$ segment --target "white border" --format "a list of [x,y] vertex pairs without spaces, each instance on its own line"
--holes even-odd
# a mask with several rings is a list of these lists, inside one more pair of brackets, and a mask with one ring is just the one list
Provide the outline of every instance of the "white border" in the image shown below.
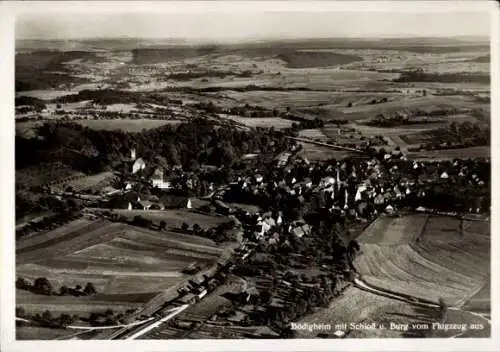
[[465,0],[451,1],[386,1],[382,0],[378,1],[257,1],[223,1],[94,1],[90,2],[84,1],[11,1],[2,5],[11,9],[15,13],[35,12],[40,13],[65,13],[74,11],[88,13],[149,13],[153,12],[184,13],[196,13],[210,11],[214,11],[218,13],[241,12],[261,12],[266,11],[299,12],[356,11],[367,12],[464,12],[490,12],[494,7],[491,1],[469,1]]
[[[500,187],[497,182],[493,182],[492,197],[492,286],[492,339],[383,339],[337,340],[316,339],[312,340],[297,339],[289,340],[179,340],[157,341],[15,341],[14,309],[15,305],[14,288],[14,247],[14,150],[14,17],[21,13],[52,13],[57,14],[69,12],[100,13],[166,12],[171,13],[196,13],[202,11],[231,12],[285,11],[290,12],[359,11],[396,12],[454,12],[487,11],[491,13],[491,50],[492,54],[491,69],[492,82],[491,91],[492,99],[500,97],[499,77],[500,73],[499,48],[500,19],[498,7],[494,1],[342,1],[338,2],[324,1],[309,2],[305,1],[241,2],[216,1],[160,2],[143,1],[137,2],[84,2],[80,1],[68,2],[4,2],[0,3],[0,76],[2,80],[0,87],[0,115],[2,123],[0,130],[0,139],[2,146],[0,153],[2,190],[0,201],[2,239],[1,304],[1,351],[53,351],[61,349],[67,351],[121,351],[125,350],[154,351],[248,351],[253,350],[292,351],[329,351],[333,350],[352,351],[376,350],[391,351],[411,350],[416,351],[442,350],[465,351],[500,351],[500,340],[499,307],[497,298],[500,294],[499,265],[500,241],[496,233],[499,226],[498,214]],[[493,118],[500,114],[497,98],[492,104],[492,156],[500,154],[499,122]],[[492,181],[500,172],[500,167],[493,156]]]

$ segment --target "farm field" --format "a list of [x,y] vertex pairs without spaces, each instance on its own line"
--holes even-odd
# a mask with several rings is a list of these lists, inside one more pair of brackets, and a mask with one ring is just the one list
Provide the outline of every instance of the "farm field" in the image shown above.
[[450,160],[456,158],[460,159],[477,158],[491,158],[491,150],[490,146],[478,146],[476,147],[465,148],[455,149],[447,149],[427,151],[412,152],[408,153],[408,158],[419,160]]
[[264,127],[266,128],[273,127],[276,129],[281,129],[288,128],[292,126],[293,121],[285,119],[274,117],[255,117],[255,118],[236,116],[226,115],[223,117],[240,123],[241,123],[250,127]]
[[33,90],[16,92],[16,97],[23,96],[24,96],[32,97],[44,100],[52,100],[61,97],[78,93],[77,91],[65,90],[58,90],[49,89],[45,90]]
[[303,138],[307,138],[315,140],[318,140],[322,142],[327,142],[328,138],[322,130],[318,129],[305,129],[299,131],[299,137]]
[[[322,308],[298,321],[297,323],[320,324],[328,324],[332,325],[332,330],[296,330],[296,338],[314,338],[320,333],[325,333],[332,337],[335,330],[335,324],[349,323],[384,324],[385,329],[361,330],[347,329],[349,338],[391,338],[414,337],[453,337],[461,332],[456,330],[442,331],[415,330],[408,326],[408,331],[387,328],[391,324],[410,324],[414,323],[429,324],[438,321],[438,311],[434,309],[417,307],[398,300],[370,293],[351,286],[346,289],[340,297],[331,302],[327,308]],[[490,327],[486,320],[467,312],[450,310],[446,320],[446,324],[484,324],[485,330],[467,331],[470,337],[488,337],[490,333]]]
[[115,178],[115,174],[112,172],[103,172],[98,174],[90,176],[86,176],[72,180],[62,184],[59,188],[60,191],[65,191],[67,187],[71,187],[75,193],[86,192],[94,192],[99,191],[110,184],[113,180]]
[[126,295],[123,295],[126,300],[120,301],[118,297],[109,296],[110,300],[104,295],[100,295],[89,297],[79,297],[63,296],[59,297],[40,295],[21,290],[16,290],[16,300],[22,302],[26,302],[21,305],[25,310],[33,314],[37,313],[42,314],[45,310],[49,310],[52,314],[60,315],[61,313],[74,314],[81,316],[85,316],[94,311],[105,311],[109,308],[115,311],[125,311],[132,308],[139,308],[144,300],[146,301],[153,296],[129,295],[133,298],[138,297],[134,300],[130,299],[126,299]]
[[[97,130],[122,130],[128,132],[140,132],[144,129],[151,129],[166,125],[166,124],[175,125],[182,123],[182,120],[171,120],[149,119],[111,119],[107,120],[95,119],[91,119],[87,120],[72,120],[67,122],[75,123]],[[16,135],[26,138],[33,138],[37,136],[36,129],[45,123],[58,120],[59,119],[51,119],[49,122],[48,120],[42,121],[30,121],[16,122]]]
[[283,108],[287,107],[294,108],[300,108],[309,106],[326,104],[331,101],[332,93],[319,91],[300,91],[296,90],[282,91],[268,91],[257,90],[244,92],[234,91],[224,91],[223,96],[236,101],[241,104],[259,105],[270,109],[279,107]]
[[[46,110],[37,100],[23,99],[26,104],[34,104],[39,112],[25,106],[17,108],[16,137],[37,138],[37,128],[45,123],[76,123],[94,130],[121,130],[134,133],[169,125],[174,126],[198,117],[252,132],[252,128],[267,127],[283,130],[302,119],[323,121],[326,127],[299,131],[299,136],[313,140],[359,146],[376,136],[375,147],[390,150],[399,146],[408,158],[418,160],[436,160],[490,156],[490,146],[406,153],[408,148],[440,138],[428,132],[454,122],[470,122],[488,126],[490,120],[489,45],[445,39],[364,40],[348,39],[300,40],[240,44],[186,45],[167,42],[122,38],[118,40],[64,41],[63,48],[46,49],[59,41],[40,42],[38,47],[16,53],[16,96],[28,96],[45,100]],[[209,228],[228,221],[229,217],[204,215],[195,210],[210,201],[192,198],[192,209],[157,211],[102,209],[132,220],[137,216],[152,220],[154,229],[163,220],[167,228],[157,231],[106,220],[77,219],[56,229],[20,236],[16,243],[16,275],[32,282],[39,277],[47,277],[56,293],[63,286],[74,287],[92,282],[98,293],[92,296],[42,295],[23,290],[16,290],[16,305],[31,314],[49,311],[54,315],[65,313],[87,316],[92,312],[110,309],[117,313],[136,308],[135,317],[156,312],[159,304],[176,297],[178,289],[191,277],[182,270],[193,263],[202,268],[195,276],[215,271],[216,263],[231,253],[230,245],[218,246],[213,240],[191,235],[180,229],[183,223]],[[361,249],[353,265],[368,285],[433,301],[443,298],[451,308],[447,317],[449,323],[484,323],[490,312],[490,223],[414,214],[399,218],[383,216],[371,224],[358,222],[349,229],[351,239],[358,238]],[[355,322],[400,323],[437,321],[437,311],[365,291],[358,285],[349,287],[326,307],[317,307],[299,322],[330,324]],[[47,191],[40,186],[59,180],[59,191],[71,186],[75,192],[97,192],[112,182],[113,174],[109,172],[88,176],[60,163],[39,163],[31,157],[16,170],[18,205],[27,198],[26,213]],[[87,169],[85,160],[66,158],[66,147],[42,160],[54,158],[82,170],[109,170],[107,163],[117,170],[123,151],[134,147],[150,165],[155,153],[151,143],[134,135],[129,143],[108,149]],[[204,324],[195,334],[173,326],[172,322],[151,332],[142,338],[231,338],[234,330],[259,328],[226,326],[218,320]],[[438,123],[381,128],[364,125],[370,119],[399,113],[420,116],[436,110],[451,110],[450,114]],[[225,284],[179,315],[178,319],[205,321],[222,307],[234,304],[220,295]],[[343,158],[359,154],[301,142],[303,149],[298,153],[312,162]],[[71,330],[23,327],[16,330],[19,339],[49,339],[72,334]],[[362,338],[385,337],[422,337],[416,331],[376,330],[350,331],[347,337]],[[86,90],[111,90],[100,99],[59,103],[56,98]],[[177,153],[183,165],[191,154],[180,150],[186,145],[171,148],[169,139],[159,146],[170,151],[161,155],[169,165]],[[241,107],[245,116],[213,115],[201,103],[211,103],[220,108]],[[297,330],[297,338],[310,338],[326,332],[331,338],[334,331]],[[422,69],[422,77],[436,81],[418,83],[419,75],[409,75],[408,82],[401,82],[405,72]],[[249,118],[252,107],[269,109],[263,118]],[[456,337],[455,331],[445,333],[419,332],[426,337]],[[461,337],[489,337],[489,327],[480,333],[465,331]],[[295,270],[300,274],[319,274],[322,269],[306,268]],[[259,163],[267,151],[247,150]],[[255,205],[227,204],[253,212],[259,210]],[[70,133],[60,135],[73,146],[86,140],[72,140]],[[99,146],[116,140],[96,136]],[[298,119],[278,118],[286,111]],[[44,201],[37,212],[53,206]],[[388,145],[381,146],[378,136],[382,136]],[[75,202],[78,207],[86,201],[80,199]],[[50,137],[41,145],[50,146]],[[349,124],[335,125],[339,119]],[[87,338],[96,338],[97,333],[90,333]],[[197,145],[207,144],[197,139]]]
[[61,179],[65,179],[73,177],[84,177],[85,174],[74,170],[68,166],[59,162],[53,162],[49,163],[42,163],[38,165],[25,168],[16,172],[16,183],[21,186],[28,188],[31,187],[44,185]]
[[381,288],[437,302],[441,297],[452,306],[459,306],[480,291],[489,279],[487,266],[489,262],[489,236],[484,231],[480,234],[468,231],[466,224],[462,233],[461,220],[447,217],[435,217],[419,214],[396,218],[382,217],[368,227],[358,239],[361,246],[361,254],[356,258],[355,265],[365,282]]
[[[228,218],[223,216],[210,216],[198,213],[194,211],[186,210],[166,210],[161,211],[151,210],[147,211],[139,210],[115,209],[111,211],[132,221],[135,216],[139,215],[154,222],[166,221],[167,229],[179,229],[184,221],[189,224],[198,224],[202,227],[214,227],[221,223],[228,221]],[[205,240],[207,239],[200,238],[199,240]],[[182,234],[178,234],[179,236],[183,236]]]
[[55,296],[36,295],[29,292],[18,292],[15,305],[24,307],[27,312],[37,312],[46,310],[72,312],[83,312],[110,306],[116,311],[122,311],[147,301],[156,293],[167,289],[185,280],[189,276],[182,273],[183,269],[195,261],[202,269],[211,267],[224,252],[208,239],[166,231],[159,232],[104,220],[93,221],[79,219],[53,231],[19,241],[16,256],[16,275],[32,282],[39,277],[45,277],[51,282],[53,289],[58,293],[60,286],[74,287],[78,285],[85,286],[87,282],[92,282],[98,292],[97,296],[85,297]]
[[489,278],[487,283],[482,287],[480,291],[475,294],[472,298],[463,305],[463,309],[485,314],[490,316],[491,306],[491,284]]
[[302,111],[308,111],[308,108],[312,112],[315,107],[329,109],[334,108],[342,108],[347,107],[349,103],[354,106],[368,104],[375,99],[387,98],[390,101],[397,101],[405,98],[407,96],[401,93],[383,89],[379,91],[367,92],[345,91],[341,87],[340,90],[326,91],[289,90],[283,91],[276,90],[268,91],[263,90],[239,91],[226,91],[222,93],[222,96],[238,102],[241,104],[260,105],[269,108],[281,107],[282,108],[288,107]]
[[[476,101],[474,97],[466,96],[421,96],[409,95],[403,96],[399,93],[388,93],[385,97],[391,97],[384,103],[370,104],[366,103],[374,98],[381,98],[374,95],[361,100],[356,104],[355,98],[351,101],[343,100],[342,105],[334,104],[322,105],[321,109],[326,111],[330,110],[334,111],[338,114],[340,114],[339,118],[352,121],[369,118],[373,118],[380,114],[388,114],[416,110],[430,111],[440,109],[456,108],[461,109],[488,108],[488,104],[481,104]],[[347,103],[353,103],[353,107],[348,107]]]
[[80,124],[83,126],[98,130],[123,130],[127,132],[139,132],[145,129],[151,129],[159,127],[168,124],[178,124],[182,122],[181,120],[167,120],[145,119],[114,119],[110,120],[79,120],[73,121]]
[[362,136],[362,134],[357,131],[349,132],[345,131],[342,127],[332,126],[333,125],[328,125],[320,129],[326,137],[334,142],[341,144],[350,144],[359,145],[363,143]]
[[311,143],[299,142],[303,146],[303,150],[302,154],[306,156],[308,160],[313,161],[325,161],[331,159],[341,159],[353,154],[347,151],[337,150],[325,147],[319,146]]
[[405,126],[401,126],[394,128],[390,128],[374,127],[361,124],[351,124],[347,126],[354,128],[358,131],[364,136],[369,137],[377,135],[390,136],[400,136],[408,134],[413,134],[422,133],[431,130],[439,128],[448,125],[445,123],[435,123],[431,124],[418,124]]
[[68,330],[64,329],[57,329],[40,327],[24,326],[16,328],[16,340],[49,340],[64,336],[69,334]]

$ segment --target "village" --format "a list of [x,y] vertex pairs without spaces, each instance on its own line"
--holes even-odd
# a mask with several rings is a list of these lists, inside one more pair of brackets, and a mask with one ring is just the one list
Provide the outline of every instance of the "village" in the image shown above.
[[[436,192],[436,188],[468,189],[470,193],[475,189],[487,189],[490,181],[484,167],[486,160],[456,160],[438,163],[410,161],[398,150],[375,157],[361,157],[321,164],[312,163],[299,155],[300,146],[295,145],[290,151],[282,153],[272,160],[274,167],[266,169],[250,168],[228,184],[215,186],[211,182],[202,196],[168,196],[170,191],[186,189],[193,190],[197,188],[196,175],[160,167],[147,168],[147,162],[132,152],[124,188],[117,196],[109,201],[108,208],[147,211],[159,211],[169,208],[181,208],[208,213],[217,213],[232,216],[240,245],[237,249],[236,263],[228,264],[212,278],[201,279],[180,291],[181,295],[176,304],[194,304],[206,295],[210,295],[233,273],[253,276],[250,285],[246,279],[244,287],[225,293],[235,306],[204,316],[181,314],[170,323],[168,329],[145,335],[151,338],[171,338],[192,333],[200,338],[208,336],[215,327],[225,326],[221,337],[277,337],[281,335],[271,329],[256,332],[253,327],[241,330],[229,328],[259,325],[258,321],[269,314],[269,309],[284,310],[294,304],[289,296],[291,288],[297,288],[292,292],[323,292],[321,298],[339,295],[352,279],[352,269],[345,268],[330,278],[298,276],[286,268],[311,268],[311,259],[301,254],[294,254],[292,267],[282,265],[270,272],[265,268],[270,263],[251,258],[278,250],[292,238],[306,238],[321,224],[310,214],[314,212],[325,218],[331,217],[356,229],[358,233],[378,216],[399,216],[412,211],[453,216],[477,216],[489,211],[488,199],[479,197],[473,202],[467,200],[462,203],[444,198]],[[201,235],[205,232],[195,224],[190,232],[186,224],[184,231]],[[253,273],[246,272],[248,259],[253,263]],[[146,192],[139,191],[144,183],[150,186]],[[323,267],[329,267],[328,258],[323,256]],[[263,292],[274,292],[267,298],[263,298]],[[156,226],[147,222],[142,226]]]
[[[22,21],[16,22],[15,85],[15,272],[15,337],[19,340],[335,339],[340,338],[491,337],[491,155],[490,38],[453,37],[439,31],[426,38],[421,28],[399,39],[415,20],[407,20],[389,37],[376,25],[356,39],[347,22],[356,22],[357,14],[341,26],[349,35],[339,38],[330,18],[321,12],[293,18],[287,9],[278,21],[264,13],[247,22],[252,35],[293,25],[283,33],[299,29],[295,37],[245,37],[236,32],[246,22],[221,14],[219,30],[236,37],[232,42],[205,29],[196,40],[174,35],[182,26],[171,26],[178,21],[189,24],[191,16],[162,17],[151,37],[143,37],[129,21],[117,37],[110,27],[104,37],[72,38],[80,29],[76,16],[60,30],[61,41],[37,37]],[[309,37],[303,17],[324,25],[326,38]],[[480,331],[413,328],[417,326],[453,326],[458,323],[485,327]],[[360,30],[379,14],[371,11],[360,22]],[[456,19],[460,33],[464,21]]]

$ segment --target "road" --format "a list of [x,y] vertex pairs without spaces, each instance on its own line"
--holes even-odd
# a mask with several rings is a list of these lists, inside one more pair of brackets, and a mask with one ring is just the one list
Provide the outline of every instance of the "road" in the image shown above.
[[317,141],[310,139],[298,137],[286,137],[288,138],[296,141],[313,144],[333,149],[341,150],[359,153],[365,153],[364,151],[354,148],[346,147]]
[[[419,299],[415,297],[408,298],[408,295],[400,294],[396,292],[389,292],[380,289],[372,285],[365,282],[359,277],[354,279],[354,286],[360,289],[371,293],[390,298],[406,302],[406,303],[422,307],[435,308],[439,308],[439,303],[430,303],[430,301],[424,300]],[[481,318],[486,321],[491,325],[491,319],[489,319],[482,314],[475,312],[462,309],[458,307],[449,307],[448,310],[452,310],[465,312]]]
[[74,326],[70,325],[65,327],[69,329],[74,329],[78,330],[79,329],[88,331],[91,330],[103,330],[119,328],[128,328],[144,324],[154,319],[153,317],[147,319],[128,324],[115,325],[105,326],[90,326],[92,327],[86,326]]
[[[186,304],[181,306],[170,309],[162,313],[171,313],[163,317],[156,319],[143,328],[142,323],[140,328],[135,328],[135,330],[133,326],[131,331],[129,327],[125,327],[121,329],[106,337],[106,339],[112,340],[119,339],[135,339],[146,334],[148,332],[173,318],[174,317],[179,314],[192,305],[193,304]],[[154,298],[154,304],[157,308],[151,315],[156,313],[161,310],[163,305],[165,301],[161,301],[161,296]],[[254,251],[252,249],[248,249],[239,259],[244,260]],[[197,295],[198,301],[206,297],[207,291],[205,290]],[[148,301],[148,305],[152,304]]]
[[169,310],[171,313],[162,318],[159,319],[145,327],[142,328],[138,331],[129,336],[125,337],[126,340],[133,340],[140,337],[144,335],[150,331],[158,327],[163,323],[168,321],[174,317],[182,312],[190,306],[189,304],[185,304],[183,305]]

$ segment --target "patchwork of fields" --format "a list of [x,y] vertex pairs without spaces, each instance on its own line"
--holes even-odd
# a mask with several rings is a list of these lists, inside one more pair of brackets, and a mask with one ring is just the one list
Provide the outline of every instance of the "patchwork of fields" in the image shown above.
[[361,253],[355,261],[355,266],[366,282],[378,287],[437,302],[442,296],[449,305],[460,306],[483,288],[489,280],[489,266],[490,242],[488,226],[478,226],[475,222],[443,217],[430,217],[426,215],[418,214],[397,218],[381,217],[367,228],[359,238]]
[[[61,286],[74,287],[78,285],[84,286],[88,282],[92,282],[99,294],[89,297],[55,296],[38,295],[25,291],[18,291],[15,305],[24,307],[28,312],[40,312],[48,309],[52,312],[70,312],[76,314],[109,308],[118,311],[134,308],[147,301],[156,293],[165,290],[189,277],[181,272],[185,267],[194,262],[202,268],[207,268],[214,264],[222,254],[223,249],[218,247],[209,239],[168,231],[159,232],[104,220],[92,220],[78,219],[55,230],[18,241],[16,252],[16,276],[25,278],[33,282],[35,278],[44,277],[51,282],[53,289],[58,292]],[[182,214],[171,216],[173,222],[166,221],[170,230],[179,226]],[[189,217],[190,213],[185,212],[182,220]],[[169,219],[166,214],[163,219]]]
[[[446,320],[447,324],[480,324],[485,328],[478,330],[452,330],[412,329],[411,324],[431,324],[439,320],[439,309],[420,307],[406,302],[370,292],[351,286],[344,290],[340,297],[332,301],[328,307],[322,308],[300,319],[297,323],[318,324],[330,324],[332,330],[296,330],[296,338],[312,338],[321,333],[333,337],[333,333],[339,329],[347,333],[349,338],[365,338],[438,337],[489,337],[491,332],[488,319],[490,312],[490,273],[489,269],[490,241],[490,222],[462,220],[448,217],[430,216],[423,214],[413,214],[401,218],[382,216],[365,229],[358,239],[361,249],[354,263],[363,280],[374,287],[419,298],[435,301],[442,297],[450,307]],[[352,322],[368,324],[373,323],[386,325],[386,329],[353,329],[348,325]],[[406,329],[388,329],[389,323],[407,325]],[[348,322],[347,328],[334,326]]]

